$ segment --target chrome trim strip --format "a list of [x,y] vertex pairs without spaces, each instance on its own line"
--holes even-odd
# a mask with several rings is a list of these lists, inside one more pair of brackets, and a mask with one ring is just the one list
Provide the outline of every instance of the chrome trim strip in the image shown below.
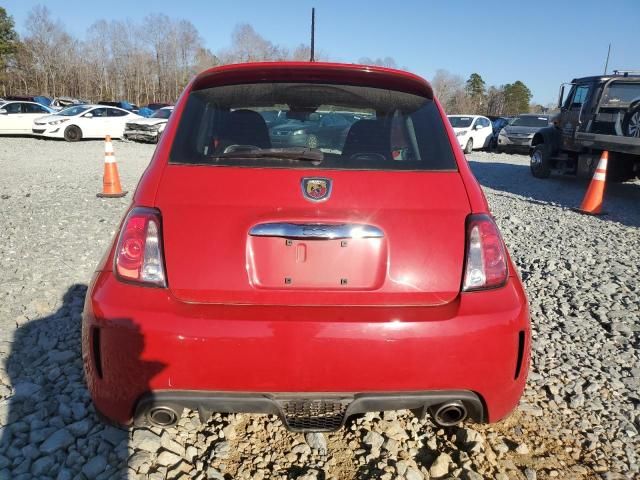
[[361,238],[384,238],[382,230],[375,226],[363,224],[324,224],[316,223],[306,224],[284,223],[266,223],[253,226],[249,231],[249,235],[253,236],[268,237],[277,237],[299,239],[305,238],[318,239],[338,239]]

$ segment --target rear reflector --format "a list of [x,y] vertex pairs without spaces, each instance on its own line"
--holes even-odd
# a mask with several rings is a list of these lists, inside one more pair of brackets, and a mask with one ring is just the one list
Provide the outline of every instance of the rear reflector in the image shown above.
[[508,273],[505,247],[495,222],[489,215],[481,214],[467,217],[467,244],[465,274],[463,284],[463,291],[469,291],[500,287],[506,282]]
[[144,207],[135,207],[127,216],[122,227],[115,254],[115,273],[121,280],[162,287],[166,287],[166,279],[164,269],[164,262],[162,250],[160,214],[158,210]]

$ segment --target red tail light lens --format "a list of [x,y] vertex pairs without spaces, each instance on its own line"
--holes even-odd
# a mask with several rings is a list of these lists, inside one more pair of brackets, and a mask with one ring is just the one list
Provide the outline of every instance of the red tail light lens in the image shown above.
[[495,223],[489,215],[481,214],[467,217],[467,244],[465,272],[463,286],[463,291],[469,291],[499,287],[506,282],[508,274],[506,251],[501,236]]
[[123,280],[162,287],[166,287],[166,280],[162,247],[160,212],[156,209],[137,207],[130,211],[123,224],[118,241],[115,254],[114,267],[117,276]]

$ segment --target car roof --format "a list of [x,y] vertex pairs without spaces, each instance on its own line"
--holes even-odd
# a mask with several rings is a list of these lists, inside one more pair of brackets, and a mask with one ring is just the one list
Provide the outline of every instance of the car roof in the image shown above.
[[589,76],[585,77],[575,78],[570,83],[583,83],[604,82],[610,80],[615,80],[628,81],[635,82],[640,81],[640,75],[636,74],[631,74],[627,75],[621,74],[609,74],[611,75]]
[[49,108],[45,105],[43,105],[37,102],[28,100],[5,100],[1,102],[5,104],[16,103],[24,103],[33,104],[47,108]]
[[75,105],[70,105],[64,108],[63,110],[70,109],[68,108],[84,107],[88,109],[103,108],[111,108],[124,111],[124,112],[131,113],[133,113],[125,109],[118,107],[109,105],[93,104],[73,104]]
[[398,90],[423,96],[433,99],[433,91],[431,85],[423,78],[408,72],[384,67],[324,62],[257,62],[253,63],[232,64],[210,68],[196,76],[192,82],[191,87],[193,91],[222,85],[267,82],[330,82],[343,81],[350,84],[361,85]]
[[50,112],[54,111],[48,106],[34,101],[24,100],[2,100],[4,101],[0,101],[0,105],[4,106],[15,103],[24,103],[36,105],[42,107],[46,110]]

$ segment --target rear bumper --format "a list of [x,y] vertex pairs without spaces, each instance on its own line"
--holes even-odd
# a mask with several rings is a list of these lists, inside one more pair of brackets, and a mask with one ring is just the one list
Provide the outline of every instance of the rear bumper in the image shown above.
[[215,412],[236,413],[257,413],[277,415],[291,431],[329,431],[339,429],[350,416],[372,411],[399,410],[410,409],[419,417],[424,417],[429,410],[433,413],[438,406],[455,402],[462,404],[468,417],[479,423],[484,422],[484,407],[480,398],[472,392],[455,391],[399,392],[340,394],[314,393],[300,394],[266,393],[238,393],[195,391],[160,391],[147,394],[138,402],[134,419],[134,424],[149,426],[153,413],[163,409],[176,414],[174,418],[178,419],[185,408],[199,412],[203,423]]
[[[367,394],[414,398],[412,394],[433,395],[443,391],[471,392],[480,399],[484,407],[476,421],[498,421],[515,408],[523,391],[529,364],[530,334],[527,301],[519,280],[513,276],[503,288],[460,295],[456,301],[437,307],[323,307],[220,305],[187,304],[176,300],[168,290],[133,286],[116,281],[111,272],[101,272],[95,276],[87,298],[83,318],[83,356],[87,384],[97,409],[108,418],[123,425],[131,423],[140,400],[187,391],[210,399],[202,402],[186,398],[183,406],[217,409],[223,405],[211,399],[222,394],[241,394],[260,397],[287,394],[320,398],[335,394],[355,399]],[[388,402],[386,406],[405,408],[403,399],[400,403]],[[381,404],[363,402],[378,411]]]

